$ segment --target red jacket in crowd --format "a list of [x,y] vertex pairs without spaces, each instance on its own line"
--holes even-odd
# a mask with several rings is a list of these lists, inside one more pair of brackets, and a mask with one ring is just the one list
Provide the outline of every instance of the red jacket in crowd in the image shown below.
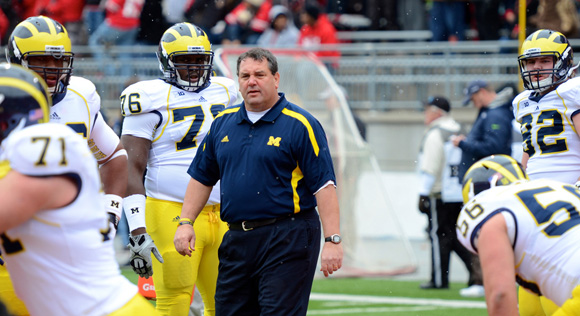
[[[306,24],[301,27],[300,31],[300,35],[298,43],[302,46],[308,48],[313,48],[323,44],[335,44],[339,43],[337,39],[337,31],[325,14],[320,14],[314,25],[312,26]],[[340,57],[340,51],[321,51],[316,53],[317,56],[322,57]]]
[[132,29],[140,26],[140,17],[144,4],[145,0],[107,0],[105,7],[106,7],[106,22],[111,26],[120,29]]

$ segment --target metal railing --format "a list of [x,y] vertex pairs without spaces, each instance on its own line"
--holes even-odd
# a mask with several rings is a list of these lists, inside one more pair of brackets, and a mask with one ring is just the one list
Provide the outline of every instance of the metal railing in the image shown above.
[[[454,43],[440,42],[396,42],[360,43],[321,46],[319,50],[330,51],[339,51],[341,56],[337,62],[332,60],[321,60],[329,64],[335,63],[337,67],[331,71],[336,81],[346,89],[350,106],[354,109],[365,110],[420,109],[423,102],[431,95],[440,94],[448,97],[453,106],[459,106],[463,96],[463,90],[470,80],[484,79],[497,88],[506,84],[518,85],[519,73],[517,63],[517,41],[461,42]],[[95,83],[103,101],[103,108],[118,108],[118,98],[130,77],[122,74],[121,69],[128,66],[140,80],[158,78],[161,74],[155,54],[156,46],[135,46],[130,48],[118,47],[111,47],[109,51],[111,59],[104,63],[98,62],[92,55],[88,47],[75,47],[74,74],[88,78]],[[132,56],[129,62],[122,62],[117,56],[124,53]],[[114,74],[106,74],[106,65],[113,65]],[[570,41],[574,48],[580,47],[580,40]]]

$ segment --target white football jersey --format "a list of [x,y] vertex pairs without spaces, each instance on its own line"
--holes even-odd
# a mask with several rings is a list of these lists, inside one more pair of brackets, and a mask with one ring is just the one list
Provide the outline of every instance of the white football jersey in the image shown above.
[[67,87],[67,91],[63,99],[55,103],[50,109],[50,122],[58,123],[67,125],[84,138],[87,142],[93,154],[98,161],[102,161],[113,153],[120,141],[112,129],[106,124],[100,112],[101,101],[94,84],[90,81],[81,77],[72,76]]
[[504,216],[508,229],[508,234],[513,245],[516,265],[516,278],[519,284],[533,291],[539,292],[560,306],[570,297],[573,289],[580,284],[580,223],[580,191],[573,186],[558,181],[539,179],[505,186],[495,187],[482,192],[464,206],[457,220],[457,234],[460,241],[466,248],[475,253],[477,249],[477,238],[482,224],[495,214],[500,213]]
[[[147,196],[157,199],[178,202],[182,203],[190,177],[187,172],[199,146],[208,132],[215,117],[226,107],[233,106],[237,98],[237,89],[234,81],[224,77],[212,77],[210,86],[198,93],[185,91],[160,79],[144,81],[133,84],[122,92],[121,99],[122,110],[125,117],[123,124],[122,135],[130,135],[151,140],[152,144],[149,154],[145,183]],[[207,204],[216,204],[220,203],[219,183],[214,186]]]
[[9,162],[11,169],[28,176],[40,176],[69,175],[78,182],[80,191],[73,203],[58,209],[41,211],[28,221],[1,234],[1,246],[2,254],[17,294],[25,303],[31,315],[106,315],[120,308],[136,295],[138,288],[120,274],[112,243],[107,234],[109,226],[103,202],[97,164],[84,140],[63,124],[47,123],[30,126],[12,134],[1,143],[0,160]]
[[[530,99],[531,90],[527,90],[519,94],[513,101],[514,117],[521,125],[520,129],[523,137],[523,144],[524,152],[528,153],[529,157],[526,171],[530,179],[548,178],[574,184],[580,176],[580,139],[573,125],[572,116],[580,110],[580,78],[573,78],[563,83],[555,90],[543,96],[538,102]],[[579,115],[576,119],[580,119]]]

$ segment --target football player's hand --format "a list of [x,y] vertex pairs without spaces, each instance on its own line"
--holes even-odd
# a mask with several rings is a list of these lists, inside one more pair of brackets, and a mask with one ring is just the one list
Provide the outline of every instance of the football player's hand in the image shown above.
[[192,252],[195,248],[195,240],[196,238],[193,226],[189,225],[180,225],[177,229],[176,233],[174,237],[174,244],[177,252],[184,256],[191,256]]
[[420,195],[419,199],[418,208],[419,209],[421,213],[427,214],[430,212],[431,206],[431,201],[429,197],[429,196],[424,195]]
[[155,256],[160,263],[163,263],[163,259],[152,239],[147,233],[146,233],[135,236],[130,236],[130,242],[128,246],[131,254],[130,259],[130,265],[136,274],[147,279],[153,274],[151,252]]

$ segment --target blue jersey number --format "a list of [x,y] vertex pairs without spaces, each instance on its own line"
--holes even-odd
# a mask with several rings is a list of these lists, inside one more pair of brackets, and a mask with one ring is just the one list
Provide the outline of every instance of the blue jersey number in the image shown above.
[[522,117],[521,129],[524,142],[524,150],[530,158],[535,154],[534,139],[538,146],[541,154],[563,152],[568,150],[566,139],[564,137],[555,139],[554,143],[546,143],[546,137],[550,137],[557,136],[563,133],[564,130],[563,119],[562,115],[556,110],[549,110],[545,111],[542,111],[537,118],[536,125],[544,125],[538,129],[535,139],[532,134],[533,117],[532,114],[528,114]]
[[[546,235],[552,237],[560,236],[570,229],[580,224],[580,215],[574,205],[566,201],[556,201],[548,205],[544,205],[539,202],[537,198],[537,195],[548,192],[555,191],[549,187],[542,187],[534,189],[527,190],[517,193],[518,196],[534,217],[538,225],[540,225],[550,221],[552,222],[543,230]],[[569,218],[563,221],[557,223],[552,220],[553,214],[561,210],[565,210],[569,214]],[[562,188],[568,191],[580,201],[580,193],[572,186],[567,185]]]
[[173,109],[173,124],[184,120],[188,117],[192,116],[194,117],[188,130],[188,131],[180,141],[176,143],[176,148],[178,151],[197,147],[196,138],[200,130],[204,120],[205,116],[201,105],[177,109]]
[[11,254],[19,252],[23,250],[24,249],[22,243],[18,240],[11,240],[5,233],[1,233],[3,234],[0,234],[0,238],[2,242],[2,245],[6,253],[7,254]]

